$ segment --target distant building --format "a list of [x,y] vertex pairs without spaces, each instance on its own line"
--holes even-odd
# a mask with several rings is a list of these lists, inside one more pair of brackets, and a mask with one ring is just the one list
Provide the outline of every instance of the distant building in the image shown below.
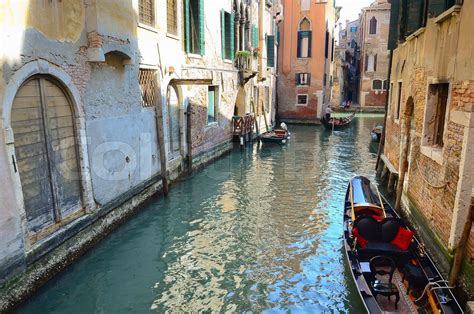
[[[468,213],[473,211],[474,195],[474,44],[472,39],[474,28],[474,1],[457,1],[433,0],[422,2],[402,0],[392,0],[391,28],[389,46],[394,51],[391,70],[389,104],[387,113],[385,146],[383,158],[387,167],[398,171],[398,187],[402,207],[413,225],[417,227],[420,235],[444,272],[448,272],[451,266],[452,254],[465,253],[462,282],[472,298],[474,294],[474,228],[469,229]],[[467,238],[467,246],[462,246],[463,233]]]
[[360,60],[361,64],[360,71],[360,88],[359,103],[361,107],[372,106],[377,106],[381,107],[385,105],[387,92],[388,82],[389,57],[388,42],[390,15],[390,4],[388,0],[377,0],[368,7],[363,8],[360,19]]
[[337,69],[342,77],[338,78],[341,85],[340,90],[340,99],[339,104],[341,104],[345,101],[351,101],[354,103],[358,103],[358,96],[360,69],[360,24],[358,18],[357,20],[351,21],[346,20],[345,28],[339,32],[338,46],[336,48],[336,62],[341,69]]
[[293,121],[316,122],[321,116],[324,104],[328,104],[330,100],[332,79],[332,67],[334,43],[334,32],[335,24],[338,18],[339,9],[335,7],[335,1],[284,0],[285,19],[279,28],[280,32],[280,41],[278,63],[278,117],[285,121]]

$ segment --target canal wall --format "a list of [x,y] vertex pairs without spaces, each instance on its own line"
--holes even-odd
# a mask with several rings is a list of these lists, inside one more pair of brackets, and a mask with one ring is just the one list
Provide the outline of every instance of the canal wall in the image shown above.
[[[28,258],[30,262],[26,270],[5,282],[0,289],[0,313],[10,311],[33,294],[49,280],[62,271],[94,247],[118,227],[135,215],[153,199],[157,197],[162,197],[163,188],[161,175],[156,175],[104,205],[97,211],[73,222],[70,227],[43,241],[41,246],[29,253]],[[212,149],[195,156],[193,160],[193,171],[201,170],[214,161],[228,153],[238,144],[227,141],[216,146]],[[170,186],[184,175],[181,161],[177,160],[169,169]]]

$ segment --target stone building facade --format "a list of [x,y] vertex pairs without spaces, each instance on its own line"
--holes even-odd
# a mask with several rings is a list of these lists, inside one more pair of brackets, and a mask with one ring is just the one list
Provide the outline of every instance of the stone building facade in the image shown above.
[[390,4],[388,0],[377,0],[368,7],[363,9],[360,18],[360,72],[359,103],[361,107],[370,106],[377,106],[382,107],[385,105],[388,85],[389,55],[389,51],[387,46],[388,42],[390,15]]
[[337,46],[335,48],[335,60],[334,69],[335,73],[333,83],[333,90],[335,86],[339,86],[339,96],[331,101],[332,105],[337,106],[341,106],[344,101],[351,101],[354,103],[358,103],[358,97],[360,70],[360,21],[358,19],[353,21],[346,20],[345,24],[345,28],[339,31],[339,37]]
[[53,0],[8,2],[0,4],[0,38],[4,44],[0,49],[0,173],[3,187],[0,191],[0,285],[15,277],[14,292],[2,290],[0,294],[0,309],[7,308],[64,267],[136,210],[138,205],[162,189],[164,183],[211,160],[232,148],[233,122],[236,116],[252,115],[256,117],[261,132],[272,125],[275,114],[276,23],[282,16],[281,5],[276,1],[251,1],[229,0],[224,1],[202,0]]
[[338,16],[339,9],[335,7],[335,1],[311,1],[307,0],[297,1],[285,0],[284,4],[285,18],[280,27],[280,41],[278,61],[278,116],[282,121],[297,122],[316,122],[321,116],[324,104],[330,103],[333,68],[334,31]]
[[[446,272],[450,270],[453,255],[460,249],[460,243],[474,195],[474,167],[472,162],[474,154],[474,68],[472,60],[474,46],[472,39],[474,5],[473,1],[455,2],[431,0],[426,7],[403,0],[392,0],[392,22],[389,46],[394,49],[390,83],[389,104],[386,123],[386,134],[384,154],[399,176],[398,186],[402,192],[401,203],[405,213],[410,217],[427,246],[435,256],[441,268]],[[471,228],[464,263],[463,282],[467,291],[474,295],[473,263],[474,259],[474,232]]]

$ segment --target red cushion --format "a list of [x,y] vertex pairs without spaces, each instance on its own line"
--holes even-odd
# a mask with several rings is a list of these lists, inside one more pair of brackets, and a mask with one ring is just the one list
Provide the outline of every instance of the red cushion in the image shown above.
[[357,245],[358,243],[361,248],[365,248],[368,242],[368,240],[361,236],[357,228],[353,228],[352,231],[354,237],[356,237]]
[[407,250],[409,246],[414,235],[414,233],[413,232],[402,227],[399,227],[398,233],[395,237],[390,243],[402,250]]
[[375,220],[379,222],[385,219],[385,217],[383,216],[376,215],[372,215],[372,216]]

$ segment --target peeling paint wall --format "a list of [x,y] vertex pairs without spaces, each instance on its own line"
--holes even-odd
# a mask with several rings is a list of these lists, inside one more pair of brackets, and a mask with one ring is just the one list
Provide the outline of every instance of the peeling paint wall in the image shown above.
[[[12,42],[0,50],[0,112],[2,116],[0,135],[0,175],[11,190],[2,190],[0,206],[0,223],[4,241],[0,247],[0,276],[3,280],[16,271],[25,267],[29,256],[41,256],[53,247],[44,244],[48,236],[56,237],[57,244],[63,240],[57,230],[70,228],[82,216],[92,214],[101,206],[119,197],[129,190],[159,173],[159,163],[155,111],[151,109],[142,107],[138,78],[137,8],[131,0],[113,1],[38,0],[34,1],[3,1],[0,5],[0,38],[2,42]],[[15,138],[10,123],[10,110],[18,88],[33,75],[45,75],[56,79],[70,99],[74,114],[74,123],[82,192],[81,198],[83,209],[66,218],[56,221],[34,232],[26,227],[26,217],[23,199],[24,187],[15,162]]]

